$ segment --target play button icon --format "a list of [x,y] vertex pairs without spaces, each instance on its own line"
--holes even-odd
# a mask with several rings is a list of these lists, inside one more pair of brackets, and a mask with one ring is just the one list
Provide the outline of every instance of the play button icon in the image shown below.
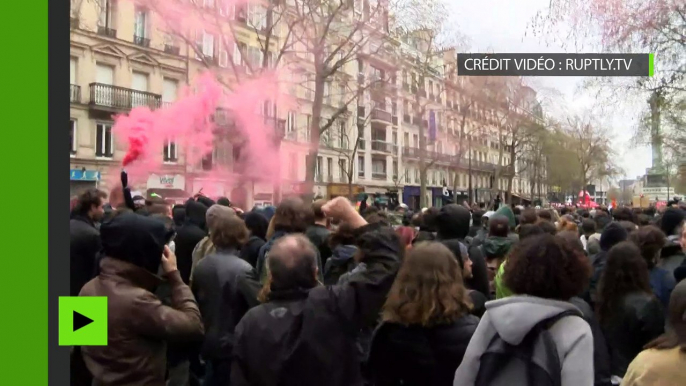
[[84,315],[78,312],[74,311],[73,312],[73,331],[76,331],[92,323],[94,319],[91,319]]
[[106,297],[90,297],[81,296],[77,297],[59,297],[59,345],[64,346],[103,346],[108,344],[108,303]]

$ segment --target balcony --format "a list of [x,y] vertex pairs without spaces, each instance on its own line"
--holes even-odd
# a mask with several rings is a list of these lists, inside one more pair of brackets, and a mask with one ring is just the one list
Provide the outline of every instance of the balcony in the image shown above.
[[380,140],[372,140],[371,146],[371,150],[376,151],[387,153],[394,153],[397,148],[397,146],[391,143]]
[[107,37],[112,38],[116,38],[117,36],[117,30],[115,29],[102,26],[98,26],[98,30],[97,31],[98,35],[106,36]]
[[165,44],[164,48],[164,52],[170,54],[175,55],[179,55],[180,53],[180,47],[174,45],[166,44]]
[[386,180],[387,178],[387,174],[384,170],[384,172],[372,172],[372,179],[377,180]]
[[388,124],[392,123],[392,117],[391,113],[378,108],[374,108],[372,111],[371,120],[374,121],[379,121]]
[[364,139],[360,138],[358,141],[358,146],[357,150],[359,151],[363,151],[366,150],[366,141]]
[[70,103],[81,103],[81,89],[79,85],[70,84]]
[[150,39],[142,36],[133,35],[133,42],[134,44],[142,47],[149,48],[150,46]]
[[90,99],[89,104],[92,109],[109,111],[114,112],[118,110],[128,110],[134,107],[142,106],[146,106],[151,109],[155,109],[161,107],[161,95],[100,83],[92,83],[89,85]]

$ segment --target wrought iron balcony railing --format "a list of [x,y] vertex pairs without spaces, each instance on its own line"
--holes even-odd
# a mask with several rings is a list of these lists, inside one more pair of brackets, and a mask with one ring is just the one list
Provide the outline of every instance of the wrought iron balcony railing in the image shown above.
[[98,29],[97,33],[100,35],[105,36],[112,38],[116,38],[117,36],[117,30],[115,29],[102,26],[99,26]]
[[89,104],[94,107],[100,107],[116,109],[129,109],[140,106],[146,106],[152,109],[160,108],[161,104],[161,95],[131,89],[102,83],[92,83],[89,85],[90,99]]
[[133,43],[139,46],[149,48],[150,46],[150,39],[142,36],[133,35]]

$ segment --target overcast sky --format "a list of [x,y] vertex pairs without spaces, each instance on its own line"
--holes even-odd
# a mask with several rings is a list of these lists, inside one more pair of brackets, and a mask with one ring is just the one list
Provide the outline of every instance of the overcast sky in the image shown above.
[[[527,33],[527,27],[538,10],[544,10],[550,0],[447,0],[451,8],[451,19],[468,39],[470,52],[519,52],[523,53],[554,52],[567,52],[563,48],[552,39],[544,39]],[[627,103],[622,106],[610,106],[606,103],[602,114],[607,128],[611,144],[618,154],[617,164],[624,170],[629,179],[645,173],[645,169],[651,166],[651,156],[649,147],[631,145],[631,135],[636,125],[638,112],[647,107],[639,102]],[[554,115],[561,115],[563,111],[582,111],[604,105],[601,100],[596,100],[595,92],[580,87],[584,78],[574,77],[537,77],[524,80],[535,88],[541,88],[549,111]],[[549,89],[556,89],[562,94],[551,99]]]

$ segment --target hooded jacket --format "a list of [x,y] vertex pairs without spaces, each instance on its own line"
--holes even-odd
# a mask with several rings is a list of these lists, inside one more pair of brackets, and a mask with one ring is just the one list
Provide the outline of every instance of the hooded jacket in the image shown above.
[[320,257],[325,267],[326,265],[326,261],[331,256],[332,252],[328,244],[329,234],[330,236],[331,231],[324,226],[317,224],[309,226],[305,233],[308,238],[319,251]]
[[156,275],[167,236],[163,222],[131,213],[123,213],[105,222],[101,229],[103,246],[106,257],[101,261],[100,274],[84,286],[79,296],[105,296],[108,300],[108,346],[85,346],[81,348],[86,365],[98,385],[124,385],[161,386],[165,384],[166,357],[166,342],[181,342],[198,341],[202,338],[203,330],[200,313],[190,290],[182,281],[178,270],[165,275],[171,287],[171,307],[165,306],[153,292],[163,280]]
[[[449,204],[441,208],[436,221],[438,230],[438,237],[439,241],[456,240],[466,244],[465,239],[468,234],[470,227],[471,214],[467,208],[454,204]],[[479,291],[488,299],[490,295],[486,262],[480,250],[476,247],[470,247],[468,251],[471,262],[473,278],[465,280],[465,282],[469,288]],[[456,258],[461,258],[461,256],[456,256]]]
[[186,202],[186,222],[177,231],[177,235],[175,240],[176,246],[176,250],[177,262],[181,276],[185,283],[189,283],[193,261],[192,257],[193,251],[198,243],[207,235],[205,228],[206,214],[208,207],[191,199]]
[[667,271],[672,275],[678,266],[679,267],[686,258],[686,254],[679,242],[680,236],[676,235],[672,236],[668,236],[665,245],[661,251],[661,256],[658,263],[658,267]]
[[247,243],[241,248],[240,254],[240,258],[249,263],[252,267],[256,266],[260,250],[265,243],[265,240],[257,236],[252,235],[249,239]]
[[486,238],[483,244],[483,250],[486,257],[505,257],[511,248],[514,243],[511,237],[506,237],[490,236]]
[[[517,346],[537,323],[568,310],[580,310],[568,302],[525,296],[513,296],[507,298],[486,303],[487,310],[480,322],[468,346],[462,362],[455,374],[454,386],[471,386],[475,384],[480,365],[480,358],[493,338],[498,334],[505,342]],[[561,365],[561,386],[571,386],[590,385],[594,384],[593,363],[593,335],[587,322],[580,317],[569,316],[561,319],[551,326],[549,331],[557,349]],[[512,378],[491,386],[512,385]]]
[[357,247],[353,245],[339,245],[334,248],[332,256],[326,261],[324,271],[324,285],[330,285],[337,284],[342,275],[350,272],[355,268],[356,264],[353,258],[357,251]]
[[516,223],[515,216],[512,210],[509,206],[504,205],[499,208],[495,213],[495,215],[501,215],[505,216],[508,220],[508,224],[509,228],[508,236],[513,242],[517,242],[519,239],[518,235],[512,231],[516,227]]

